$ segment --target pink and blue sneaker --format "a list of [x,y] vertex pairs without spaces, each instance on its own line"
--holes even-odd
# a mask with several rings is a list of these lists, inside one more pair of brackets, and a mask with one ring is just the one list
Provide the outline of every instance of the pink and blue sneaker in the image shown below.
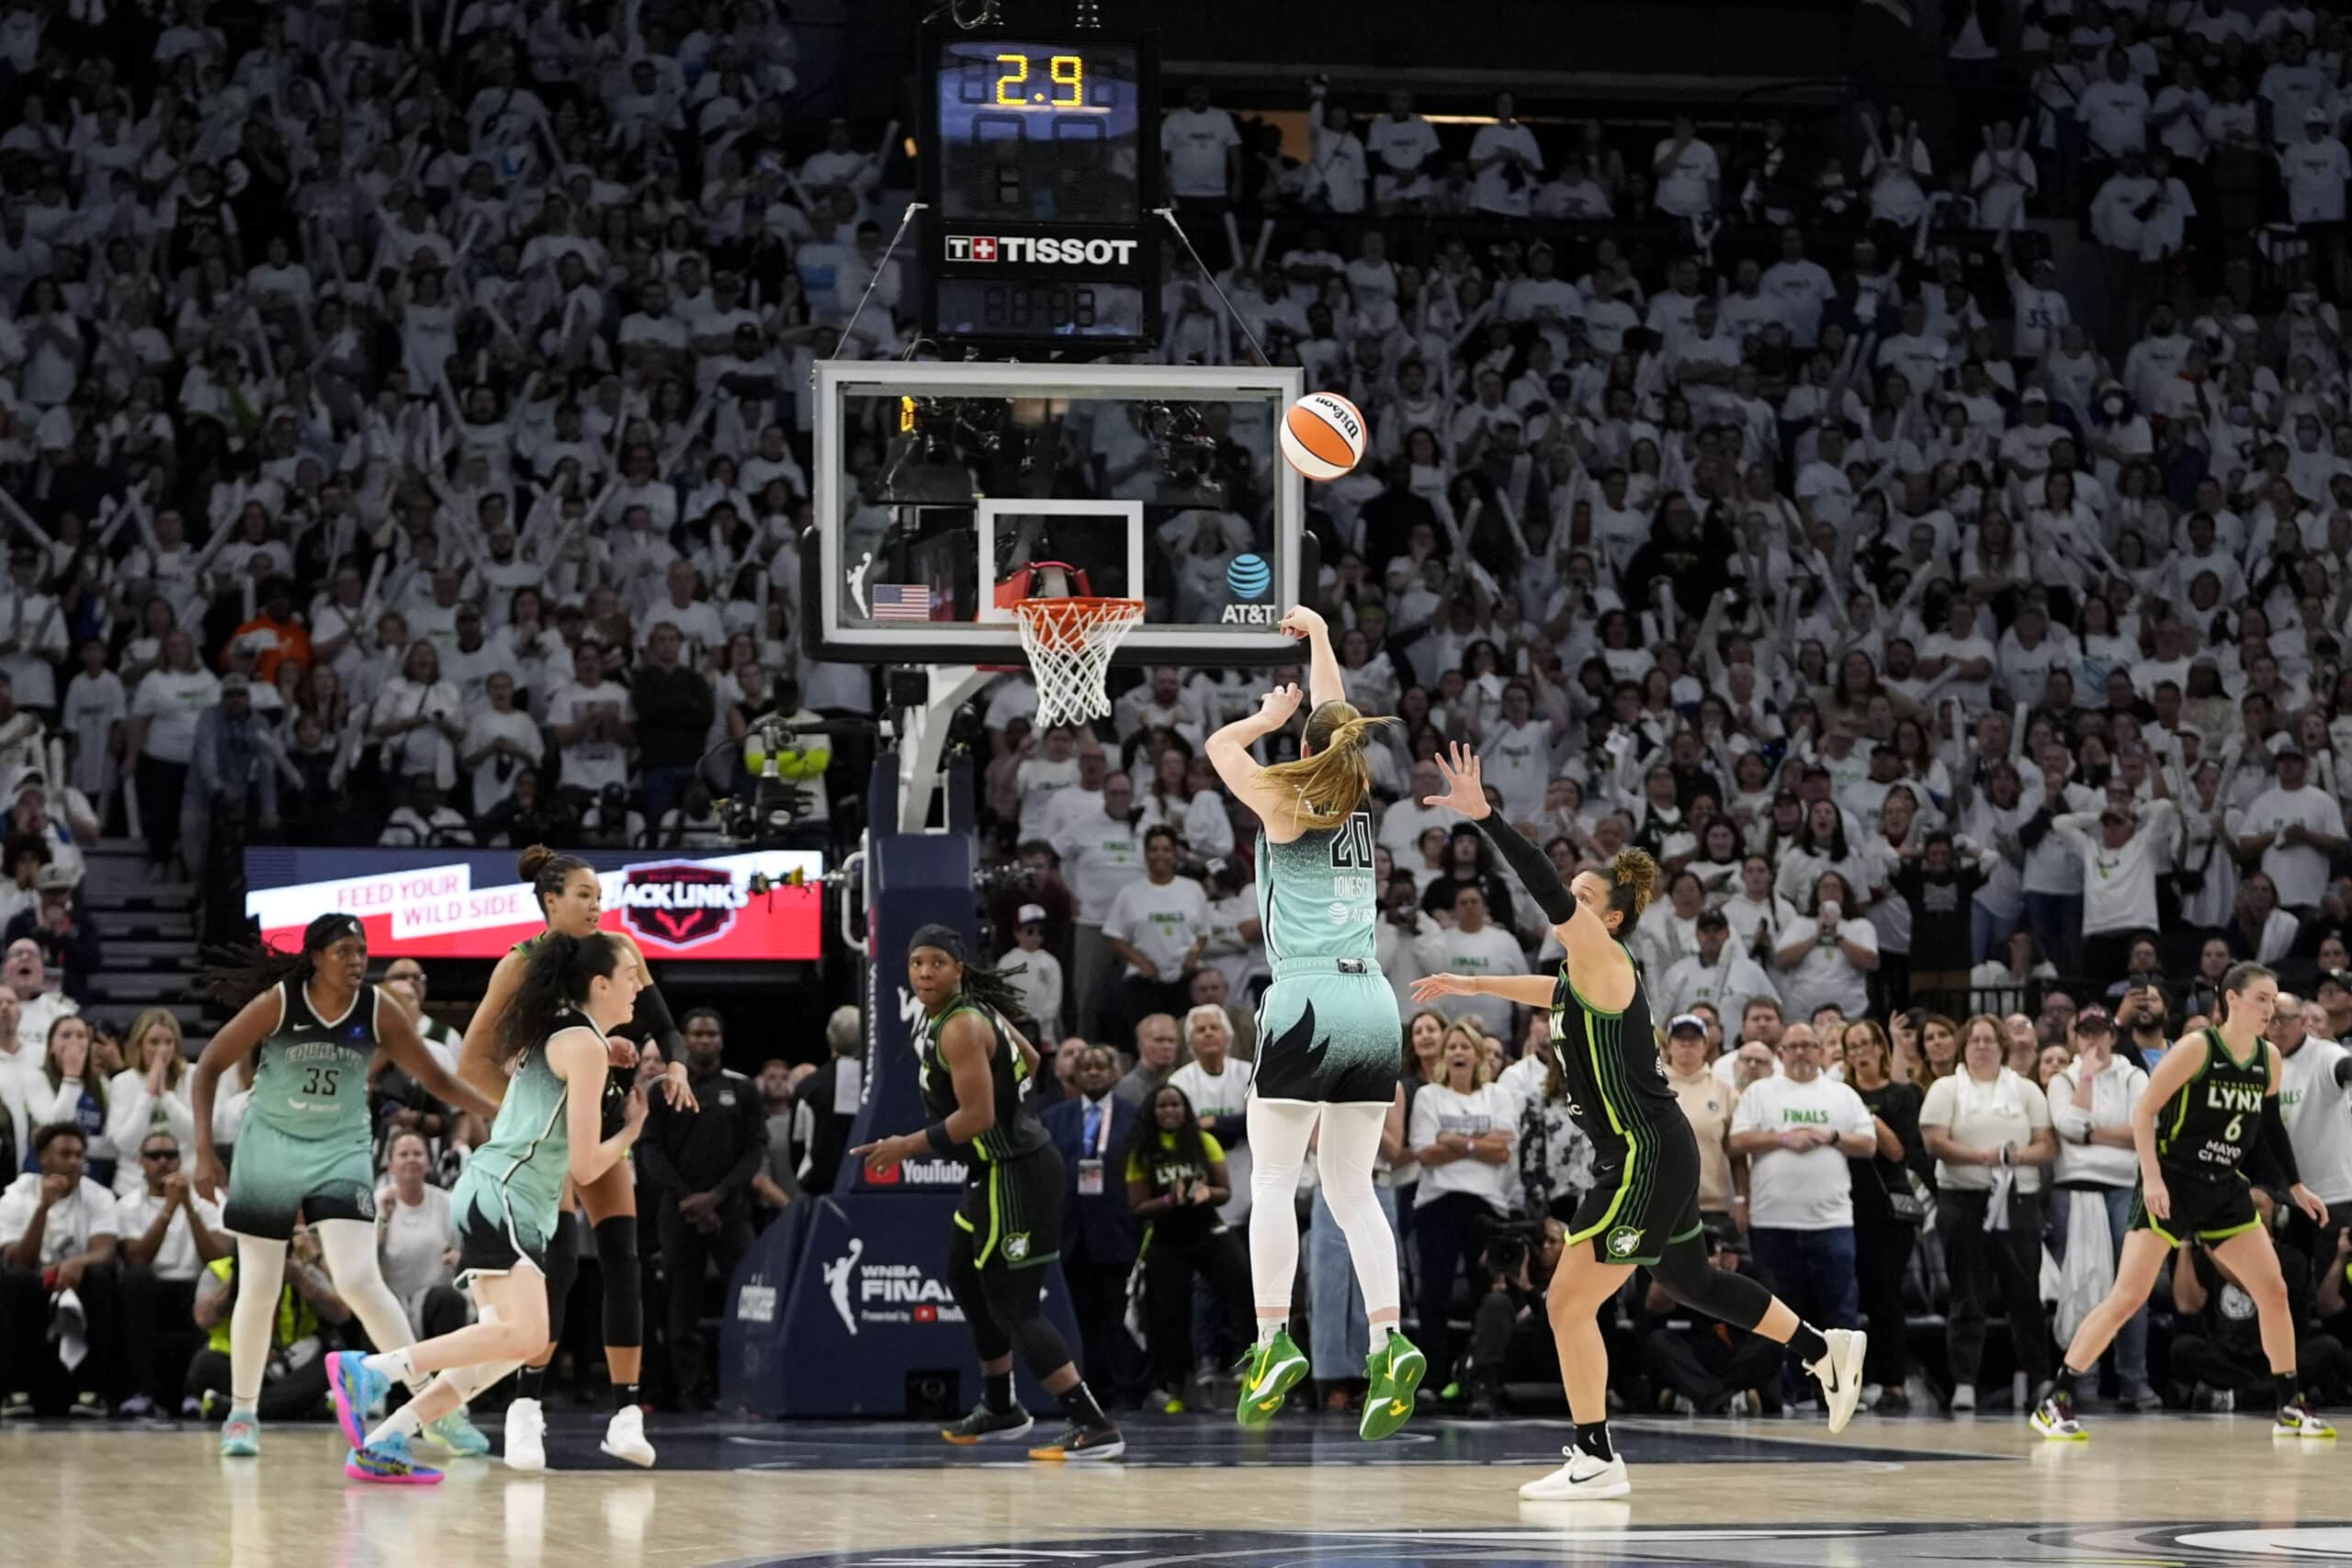
[[406,1435],[393,1433],[372,1447],[354,1448],[346,1457],[344,1472],[351,1480],[394,1485],[430,1485],[441,1483],[443,1472],[419,1464],[413,1461]]
[[344,1351],[329,1355],[326,1367],[330,1394],[338,1427],[355,1450],[367,1450],[367,1416],[371,1408],[389,1393],[389,1378],[366,1367],[366,1357],[360,1352]]

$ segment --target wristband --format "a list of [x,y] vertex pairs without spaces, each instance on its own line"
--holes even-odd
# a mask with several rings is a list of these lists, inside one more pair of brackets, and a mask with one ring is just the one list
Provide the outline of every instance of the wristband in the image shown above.
[[956,1145],[947,1132],[944,1119],[928,1125],[923,1131],[923,1136],[928,1146],[933,1152],[944,1156],[950,1154]]

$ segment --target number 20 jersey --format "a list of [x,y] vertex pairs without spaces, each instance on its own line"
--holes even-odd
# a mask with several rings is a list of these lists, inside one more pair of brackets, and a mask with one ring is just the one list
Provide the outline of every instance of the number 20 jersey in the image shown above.
[[1360,960],[1371,966],[1377,957],[1376,920],[1379,897],[1374,861],[1374,840],[1369,813],[1356,812],[1334,829],[1307,830],[1288,843],[1274,843],[1261,833],[1256,845],[1256,891],[1267,954],[1272,962],[1305,958]]
[[245,1115],[291,1137],[312,1140],[354,1139],[364,1145],[369,1139],[368,1066],[378,1046],[377,1014],[379,995],[374,985],[361,984],[350,1008],[337,1020],[321,1020],[310,1005],[303,984],[286,981],[279,987],[281,1020],[256,1050],[254,1083]]

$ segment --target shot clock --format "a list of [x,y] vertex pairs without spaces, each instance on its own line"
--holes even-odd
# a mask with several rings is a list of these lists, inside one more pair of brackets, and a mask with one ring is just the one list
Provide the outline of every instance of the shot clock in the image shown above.
[[924,213],[924,330],[944,347],[1000,355],[1123,351],[1156,343],[1159,328],[1158,244],[1148,232],[1159,186],[1156,56],[1149,35],[1079,31],[1061,36],[944,28],[924,35],[927,85],[922,164]]

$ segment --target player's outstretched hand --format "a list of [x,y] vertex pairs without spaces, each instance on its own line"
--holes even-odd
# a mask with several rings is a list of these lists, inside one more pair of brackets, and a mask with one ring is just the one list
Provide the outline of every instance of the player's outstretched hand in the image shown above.
[[1301,604],[1288,610],[1279,624],[1279,629],[1294,637],[1310,639],[1328,637],[1328,625],[1324,616],[1310,607]]
[[1445,794],[1423,797],[1423,806],[1444,806],[1474,820],[1487,817],[1490,809],[1483,790],[1481,763],[1473,750],[1456,741],[1433,759],[1448,786]]
[[1468,995],[1476,994],[1474,982],[1467,976],[1448,973],[1437,973],[1419,976],[1413,983],[1412,997],[1416,1002],[1426,1002],[1443,996]]
[[1261,717],[1280,724],[1285,724],[1295,716],[1303,700],[1302,690],[1295,683],[1285,683],[1269,692],[1261,701]]

